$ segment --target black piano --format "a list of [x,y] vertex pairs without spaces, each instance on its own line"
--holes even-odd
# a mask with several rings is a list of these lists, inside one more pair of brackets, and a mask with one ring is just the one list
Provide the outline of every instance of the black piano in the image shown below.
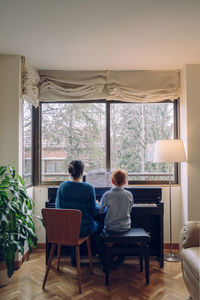
[[[124,189],[126,189],[132,193],[134,198],[134,205],[132,209],[131,215],[132,223],[132,227],[140,227],[144,229],[151,234],[150,252],[150,256],[157,258],[160,264],[160,268],[164,266],[163,245],[163,223],[164,207],[162,199],[162,188],[158,187],[128,187]],[[48,201],[44,203],[46,208],[55,208],[55,202],[57,190],[57,187],[48,187]],[[96,197],[100,202],[101,196],[111,188],[105,187],[99,187],[95,189]],[[47,242],[46,249],[46,259],[48,259],[50,250],[50,246]]]

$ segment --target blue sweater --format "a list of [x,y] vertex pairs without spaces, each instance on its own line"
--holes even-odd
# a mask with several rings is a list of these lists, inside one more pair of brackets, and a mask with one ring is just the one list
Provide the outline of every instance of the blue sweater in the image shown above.
[[82,220],[81,224],[80,237],[87,236],[87,235],[96,231],[98,227],[97,223],[94,221],[93,217],[97,215],[99,211],[99,208],[96,202],[95,190],[92,185],[83,182],[79,182],[65,181],[59,187],[57,192],[56,203],[56,208],[75,209],[79,209],[82,213]]

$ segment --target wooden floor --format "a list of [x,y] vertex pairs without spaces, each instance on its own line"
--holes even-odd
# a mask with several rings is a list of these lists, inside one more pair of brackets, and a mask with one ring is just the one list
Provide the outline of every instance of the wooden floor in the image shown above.
[[45,271],[45,259],[44,250],[38,249],[31,253],[30,260],[24,263],[20,269],[16,271],[10,280],[9,284],[5,287],[0,288],[0,300],[40,300],[44,299],[65,300],[72,299],[95,300],[106,299],[119,300],[142,300],[146,299],[151,300],[183,300],[187,298],[187,293],[182,276],[180,263],[175,263],[165,262],[165,268],[160,268],[156,260],[150,260],[150,284],[146,287],[145,282],[144,273],[139,272],[138,260],[128,259],[119,267],[110,271],[110,284],[108,288],[104,284],[104,274],[101,265],[95,257],[93,274],[90,273],[88,259],[82,259],[81,267],[82,277],[82,294],[78,295],[76,268],[72,267],[70,263],[69,257],[61,259],[61,270],[57,272],[56,267],[57,259],[53,260],[52,268],[50,270],[45,291],[42,290],[42,283]]

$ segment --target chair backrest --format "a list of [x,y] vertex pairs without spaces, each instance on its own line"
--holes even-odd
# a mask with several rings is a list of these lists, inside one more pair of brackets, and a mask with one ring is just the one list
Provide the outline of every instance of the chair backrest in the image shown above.
[[42,214],[46,231],[46,233],[47,241],[51,243],[58,243],[68,245],[76,245],[78,242],[80,231],[81,222],[82,214],[80,210],[72,209],[57,209],[45,208],[43,209],[42,210]]

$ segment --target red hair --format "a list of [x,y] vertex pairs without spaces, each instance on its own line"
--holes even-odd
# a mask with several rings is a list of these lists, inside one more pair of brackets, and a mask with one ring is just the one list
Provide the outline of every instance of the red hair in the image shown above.
[[116,186],[121,186],[125,184],[126,182],[126,177],[127,173],[126,171],[121,169],[119,169],[115,170],[112,174],[112,180],[113,184],[118,185]]

